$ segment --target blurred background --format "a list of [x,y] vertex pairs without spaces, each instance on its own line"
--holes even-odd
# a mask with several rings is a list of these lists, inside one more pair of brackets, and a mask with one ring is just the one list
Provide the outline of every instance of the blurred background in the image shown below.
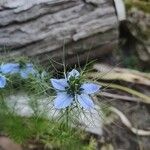
[[[49,66],[55,66],[58,70],[62,70],[63,65],[54,62],[66,63],[68,69],[72,68],[76,66],[81,68],[89,62],[95,60],[88,66],[90,70],[87,74],[87,78],[97,80],[103,86],[102,91],[98,94],[97,98],[104,112],[105,118],[103,125],[103,133],[100,137],[96,138],[96,149],[101,150],[150,150],[150,105],[150,17],[150,0],[91,0],[38,0],[40,1],[32,0],[27,2],[26,0],[0,0],[0,58],[3,59],[9,58],[13,59],[20,56],[27,56],[32,60],[34,60],[46,67],[50,67],[50,70],[55,68]],[[0,137],[0,150],[20,150],[23,148],[17,144],[2,135]],[[44,148],[38,143],[35,144],[29,141],[25,149],[30,149],[39,150]],[[111,106],[111,111],[105,111],[108,106]]]

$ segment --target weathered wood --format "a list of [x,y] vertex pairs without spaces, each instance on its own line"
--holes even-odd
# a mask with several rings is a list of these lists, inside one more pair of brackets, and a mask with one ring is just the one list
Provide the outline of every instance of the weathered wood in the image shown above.
[[[66,50],[66,55],[70,60],[78,54],[80,56],[81,54],[83,61],[85,56],[90,51],[87,51],[91,49],[90,53],[92,54],[90,58],[94,58],[111,50],[117,46],[118,38],[118,22],[117,17],[115,13],[115,9],[111,0],[0,0],[0,51],[1,57],[6,56],[20,56],[25,55],[31,57],[37,57],[43,62],[47,61],[48,57],[54,58],[58,58],[58,61],[62,56],[62,48],[65,44]],[[6,48],[10,52],[8,53],[5,52]],[[96,55],[91,53],[96,53]]]

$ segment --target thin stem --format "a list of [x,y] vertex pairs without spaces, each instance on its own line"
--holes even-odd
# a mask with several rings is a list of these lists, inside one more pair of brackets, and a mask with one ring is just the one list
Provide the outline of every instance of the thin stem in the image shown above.
[[66,126],[68,129],[69,125],[69,108],[67,106],[66,111]]

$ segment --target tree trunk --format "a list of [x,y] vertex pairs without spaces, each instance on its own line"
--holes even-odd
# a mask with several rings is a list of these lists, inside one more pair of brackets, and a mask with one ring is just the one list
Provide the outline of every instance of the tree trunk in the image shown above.
[[77,63],[77,54],[79,57],[80,61],[85,61],[88,54],[90,56],[89,59],[95,58],[109,52],[117,46],[118,42],[118,22],[112,0],[0,0],[0,53],[1,57],[6,56],[12,57],[21,56],[26,56],[38,58],[42,62],[46,62],[50,58],[55,58],[56,61],[62,59],[63,53],[63,47],[64,47],[66,56],[66,60],[70,63]]

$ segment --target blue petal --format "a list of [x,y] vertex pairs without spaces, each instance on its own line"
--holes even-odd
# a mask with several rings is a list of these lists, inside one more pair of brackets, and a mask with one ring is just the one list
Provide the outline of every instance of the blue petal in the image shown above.
[[60,92],[62,93],[57,93],[57,96],[55,100],[54,101],[54,106],[56,109],[60,109],[65,108],[70,105],[71,105],[72,101],[73,101],[73,97],[68,94],[64,92]]
[[26,68],[20,70],[20,75],[23,79],[27,79],[29,76],[30,75],[32,74],[33,76],[36,72],[33,67],[33,64],[28,64],[27,63]]
[[6,84],[6,78],[5,77],[0,75],[0,88],[4,88]]
[[1,72],[5,74],[9,74],[18,73],[19,71],[19,64],[17,63],[9,63],[5,64],[2,64],[1,67]]
[[83,89],[83,92],[87,94],[92,94],[98,92],[100,90],[101,86],[93,83],[85,83],[81,85],[81,89]]
[[28,73],[33,75],[38,72],[37,71],[36,69],[35,71],[33,64],[26,64],[26,69]]
[[69,86],[66,79],[50,79],[52,86],[57,90],[65,90],[65,88]]
[[27,79],[29,75],[28,71],[26,69],[22,69],[20,72],[20,76],[24,79]]
[[23,69],[20,71],[20,76],[24,79],[26,79],[30,76],[28,75],[32,75],[30,74],[34,75],[34,70],[27,69]]
[[68,79],[71,77],[76,77],[80,76],[80,73],[75,69],[72,70],[72,71],[68,73]]
[[82,95],[77,95],[77,99],[80,104],[83,108],[88,109],[94,108],[94,104],[92,99],[86,94],[80,94]]

